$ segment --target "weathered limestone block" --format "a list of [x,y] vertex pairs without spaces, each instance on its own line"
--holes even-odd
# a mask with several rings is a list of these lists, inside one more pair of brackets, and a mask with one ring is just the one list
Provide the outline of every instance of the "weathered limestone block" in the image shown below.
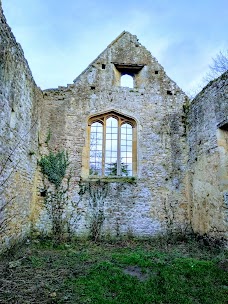
[[[137,37],[127,32],[121,34],[68,86],[42,91],[36,86],[21,47],[16,41],[3,14],[0,1],[0,247],[0,251],[17,240],[26,236],[31,230],[40,233],[49,233],[52,228],[50,217],[44,204],[45,198],[44,184],[37,162],[42,154],[64,150],[69,153],[70,167],[68,173],[71,177],[67,194],[68,203],[62,214],[68,230],[79,235],[91,235],[95,219],[101,235],[117,237],[123,235],[145,237],[192,228],[194,232],[220,238],[227,238],[228,180],[228,131],[227,72],[206,86],[190,104],[187,96],[166,74],[163,68],[145,47],[140,44]],[[101,121],[104,127],[108,116],[119,118],[122,123],[128,121],[132,128],[132,168],[133,176],[123,176],[91,175],[90,168],[91,123]],[[132,77],[133,87],[122,86],[122,76],[127,75]],[[120,171],[121,161],[116,166],[116,172]],[[102,152],[105,145],[103,140]]]
[[[79,200],[78,194],[79,188],[78,182],[81,178],[85,182],[90,180],[89,171],[89,128],[88,123],[91,116],[112,111],[131,118],[135,120],[137,125],[137,168],[135,185],[107,180],[110,184],[108,195],[104,200],[105,220],[103,227],[105,233],[116,235],[116,226],[118,226],[118,233],[126,233],[131,230],[134,235],[145,236],[152,235],[170,230],[181,229],[185,228],[188,224],[187,212],[186,175],[187,147],[185,121],[181,118],[185,115],[183,105],[188,99],[178,86],[166,75],[163,68],[145,47],[141,46],[136,37],[127,32],[123,32],[99,57],[74,81],[74,85],[44,91],[44,102],[41,121],[41,129],[40,140],[45,153],[45,141],[48,133],[51,132],[49,147],[53,150],[66,149],[69,153],[73,174],[72,181],[75,185],[72,189],[70,195]],[[89,223],[86,214],[89,199],[86,193],[81,199],[80,203],[85,215],[81,217],[78,234],[88,230]],[[134,76],[134,88],[122,87],[120,81],[121,75],[127,73]]]
[[207,234],[216,237],[222,237],[227,238],[227,214],[226,193],[228,193],[228,103],[227,99],[228,93],[228,78],[228,71],[217,79],[207,85],[196,97],[191,104],[189,109],[188,120],[189,130],[188,134],[189,152],[189,171],[190,193],[190,200],[189,204],[190,210],[190,220],[194,231],[203,234]]
[[0,251],[5,245],[9,245],[17,239],[25,236],[30,230],[30,212],[34,187],[34,176],[36,168],[36,157],[38,149],[37,135],[38,129],[38,100],[42,95],[41,90],[37,88],[20,45],[16,41],[6,21],[1,8],[0,9]]

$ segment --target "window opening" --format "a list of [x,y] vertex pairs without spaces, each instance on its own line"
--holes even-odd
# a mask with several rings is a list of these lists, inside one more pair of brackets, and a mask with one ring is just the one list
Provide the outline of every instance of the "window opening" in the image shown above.
[[121,175],[125,176],[132,175],[132,126],[127,123],[126,123],[121,126]]
[[133,88],[134,86],[134,82],[133,77],[127,74],[123,75],[121,77],[121,85],[122,87],[126,87]]
[[137,86],[137,82],[139,77],[139,73],[142,69],[144,66],[144,64],[126,64],[122,63],[112,62],[114,65],[117,73],[115,74],[116,76],[116,84],[121,86],[124,87],[135,88],[133,87]]
[[92,124],[91,128],[90,147],[90,174],[93,175],[101,175],[102,173],[102,153],[103,133],[103,126],[101,123],[97,122],[96,122]]
[[224,122],[219,126],[217,133],[218,147],[218,148],[220,156],[220,164],[219,173],[221,184],[222,191],[224,191],[228,192],[228,146],[228,121]]
[[131,119],[109,113],[99,117],[91,119],[90,123],[90,160],[89,173],[90,175],[107,176],[132,176],[135,171],[134,164],[136,164],[136,154],[133,155],[133,141],[135,129],[135,122]]
[[118,122],[116,118],[111,117],[106,120],[106,137],[105,158],[105,175],[118,175],[117,171],[118,161]]

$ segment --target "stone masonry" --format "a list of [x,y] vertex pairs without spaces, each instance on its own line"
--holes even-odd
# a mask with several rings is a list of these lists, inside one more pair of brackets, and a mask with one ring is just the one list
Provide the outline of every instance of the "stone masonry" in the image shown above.
[[37,139],[39,121],[38,120],[38,100],[41,100],[42,94],[41,90],[37,88],[27,62],[24,57],[23,51],[21,47],[16,41],[8,25],[1,9],[0,12],[0,117],[0,183],[0,238],[4,244],[8,246],[17,239],[22,237],[30,231],[31,215],[32,206],[35,190],[35,176],[37,161],[38,144]]
[[[118,178],[110,183],[108,194],[105,200],[105,219],[104,228],[111,235],[130,232],[139,236],[150,236],[166,230],[168,225],[172,225],[172,229],[185,227],[188,221],[187,212],[187,196],[185,191],[187,148],[185,122],[181,119],[184,115],[183,104],[187,101],[187,97],[175,83],[168,78],[163,69],[156,60],[138,41],[136,37],[127,32],[123,32],[71,85],[52,90],[44,90],[44,105],[41,121],[42,128],[40,140],[43,144],[50,129],[52,135],[50,142],[52,149],[67,149],[71,157],[74,172],[75,184],[71,191],[73,200],[79,200],[79,187],[77,182],[82,178],[84,182],[90,179],[88,170],[89,152],[88,120],[90,116],[113,111],[132,118],[137,122],[137,180],[135,185],[124,183]],[[127,67],[133,72],[139,67],[134,77],[135,85],[133,89],[120,86],[120,79],[121,69]],[[88,197],[82,197],[80,208],[84,210],[83,214],[87,217]],[[83,215],[79,231],[86,231],[86,219]]]
[[228,103],[227,99],[228,95],[228,71],[216,80],[208,84],[196,97],[190,105],[188,115],[188,139],[189,155],[188,160],[189,188],[189,218],[193,229],[201,234],[207,233],[214,236],[219,235],[227,236],[228,182]]
[[[37,160],[49,151],[67,151],[69,155],[71,175],[68,195],[69,205],[64,212],[66,217],[70,214],[70,230],[77,235],[88,236],[91,225],[91,216],[96,208],[101,208],[104,216],[101,229],[103,236],[117,237],[121,235],[134,235],[140,237],[148,237],[169,232],[184,232],[193,229],[194,233],[205,234],[218,238],[226,238],[228,197],[228,126],[227,73],[208,85],[191,103],[185,94],[166,74],[163,68],[145,47],[140,44],[136,36],[124,31],[68,86],[42,91],[36,86],[21,47],[16,41],[1,10],[0,17],[0,104],[1,114],[0,149],[0,197],[0,240],[3,247],[9,246],[19,238],[27,237],[31,230],[44,234],[49,233],[51,224],[44,206],[44,198],[42,192],[43,183]],[[117,116],[134,120],[134,175],[130,179],[119,176],[91,176],[89,171],[90,149],[90,120],[103,115]],[[134,83],[134,88],[121,86],[121,77],[125,74],[131,75]]]

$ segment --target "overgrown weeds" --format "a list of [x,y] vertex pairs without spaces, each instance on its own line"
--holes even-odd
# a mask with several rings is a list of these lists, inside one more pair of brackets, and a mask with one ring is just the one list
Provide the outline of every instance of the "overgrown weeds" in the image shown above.
[[224,266],[227,261],[227,253],[223,249],[204,247],[194,240],[174,244],[151,239],[142,241],[132,239],[128,240],[104,242],[80,241],[69,243],[58,244],[50,239],[44,240],[34,240],[17,250],[8,258],[3,256],[0,265],[0,303],[111,303],[121,303],[126,304],[131,303],[180,303],[225,304],[228,286],[228,276]]

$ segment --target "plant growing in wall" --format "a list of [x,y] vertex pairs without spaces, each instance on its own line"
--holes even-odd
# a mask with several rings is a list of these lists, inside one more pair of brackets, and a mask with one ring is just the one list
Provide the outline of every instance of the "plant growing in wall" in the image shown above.
[[41,172],[46,176],[50,183],[54,185],[56,190],[58,190],[66,173],[67,167],[69,166],[68,155],[68,154],[63,151],[55,153],[51,152],[47,155],[42,156],[39,162],[40,168],[41,168]]
[[105,219],[104,212],[104,201],[107,195],[108,191],[108,184],[109,183],[98,180],[99,181],[95,181],[80,183],[80,190],[79,195],[82,197],[85,193],[89,194],[89,211],[90,213],[89,218],[89,222],[90,238],[95,242],[100,240],[102,231],[102,227]]
[[[64,239],[64,235],[66,232],[70,236],[70,222],[72,218],[72,213],[67,215],[66,208],[69,203],[68,190],[69,192],[69,185],[71,177],[70,173],[67,175],[69,164],[69,160],[67,152],[60,151],[55,153],[51,152],[47,155],[43,155],[38,163],[40,167],[42,173],[44,177],[44,187],[43,191],[45,198],[44,202],[49,216],[51,220],[52,226],[52,234],[56,242],[60,242]],[[73,209],[77,208],[77,203],[70,202]],[[64,178],[66,181],[65,185],[63,185]],[[75,218],[77,218],[77,214]]]

